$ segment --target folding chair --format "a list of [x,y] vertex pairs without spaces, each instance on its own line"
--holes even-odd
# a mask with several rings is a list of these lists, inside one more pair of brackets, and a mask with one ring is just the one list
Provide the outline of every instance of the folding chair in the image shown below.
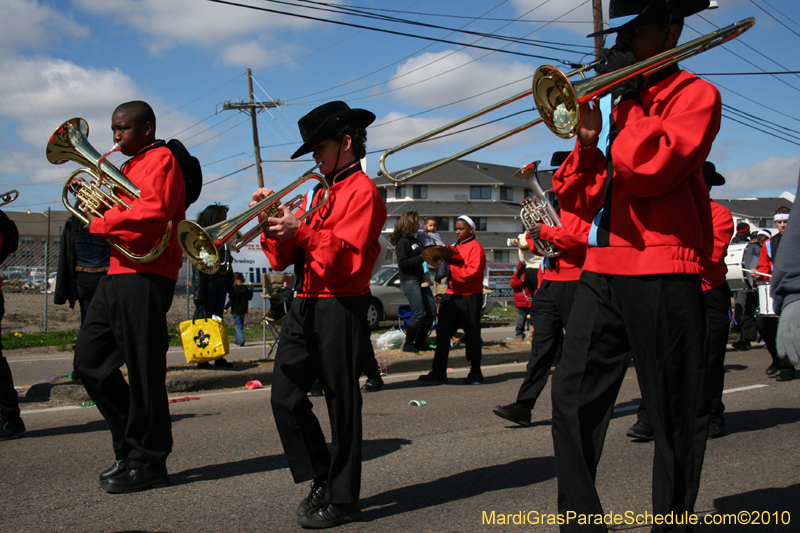
[[413,314],[412,309],[410,305],[402,305],[398,307],[398,323],[399,329],[403,330],[407,328],[409,321]]
[[273,339],[272,345],[265,359],[268,360],[276,349],[279,343],[281,334],[279,329],[282,323],[283,319],[287,314],[293,298],[290,294],[294,283],[294,274],[272,274],[265,275],[262,279],[263,293],[264,298],[270,300],[270,308],[265,311],[262,321],[265,327],[264,334],[264,344],[266,352],[266,330],[268,329]]

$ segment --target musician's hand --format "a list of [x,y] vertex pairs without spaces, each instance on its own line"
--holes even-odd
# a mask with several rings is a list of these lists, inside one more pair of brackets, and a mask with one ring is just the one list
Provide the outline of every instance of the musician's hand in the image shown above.
[[88,220],[88,224],[84,225],[84,229],[89,230],[91,225],[91,224],[95,218],[97,218],[88,208],[84,206],[83,211]]
[[271,217],[266,220],[270,225],[266,230],[268,235],[279,240],[287,240],[293,238],[301,224],[300,220],[285,206],[281,204],[278,209],[283,215],[279,217]]
[[591,146],[597,143],[603,124],[603,119],[599,104],[599,99],[594,98],[581,105],[579,110],[580,118],[578,133],[578,139],[581,145],[586,147]]
[[[252,200],[249,204],[249,208],[255,205],[260,201],[269,196],[273,195],[273,190],[265,187],[261,187],[255,191],[252,195]],[[258,217],[259,221],[263,221],[264,217],[261,215],[264,213],[259,213]]]
[[[532,240],[536,240],[540,238],[541,234],[542,225],[540,224],[536,224],[535,226],[528,231],[528,234],[531,239]],[[530,246],[531,249],[534,246]]]

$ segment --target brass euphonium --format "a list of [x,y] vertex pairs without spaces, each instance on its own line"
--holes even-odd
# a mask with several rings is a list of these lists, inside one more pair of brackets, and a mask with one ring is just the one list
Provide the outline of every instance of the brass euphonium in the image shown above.
[[[49,161],[54,164],[62,164],[70,160],[85,166],[69,175],[62,191],[62,202],[68,210],[86,225],[90,222],[84,210],[96,217],[102,217],[105,210],[117,206],[130,209],[132,203],[118,196],[115,189],[120,189],[128,198],[139,199],[140,189],[105,158],[119,149],[118,144],[101,156],[87,140],[89,129],[85,120],[81,118],[74,118],[63,123],[53,134],[47,145],[46,154]],[[108,239],[109,244],[129,260],[140,263],[149,263],[156,259],[166,248],[171,234],[172,222],[168,221],[166,229],[152,249],[145,254],[139,255]],[[78,200],[77,208],[72,206],[67,193],[72,193]],[[88,181],[80,181],[74,180],[81,174],[87,174],[92,178]]]
[[[521,180],[528,184],[533,191],[533,196],[522,201],[520,215],[528,235],[535,225],[542,224],[552,227],[561,226],[561,222],[555,210],[546,197],[545,193],[538,176],[538,166],[541,161],[535,161],[517,171],[512,177]],[[537,254],[546,257],[551,258],[559,256],[563,251],[557,248],[553,243],[539,238],[533,240]]]
[[[329,187],[323,176],[313,172],[321,165],[317,165],[299,177],[293,182],[279,191],[253,205],[238,215],[216,224],[205,228],[190,220],[184,220],[178,226],[178,235],[179,243],[187,257],[197,269],[206,274],[213,274],[219,271],[221,263],[220,248],[225,245],[237,252],[246,244],[259,235],[269,226],[266,218],[283,216],[277,205],[284,204],[291,212],[302,206],[303,195],[298,195],[288,202],[281,202],[282,198],[307,181],[313,179],[318,180],[324,190],[323,195],[319,202],[311,207],[297,219],[304,220],[327,202],[329,195]],[[243,235],[238,231],[248,222],[261,214],[264,219]]]
[[0,206],[3,206],[12,202],[16,200],[19,195],[18,190],[12,190],[7,192],[0,195]]

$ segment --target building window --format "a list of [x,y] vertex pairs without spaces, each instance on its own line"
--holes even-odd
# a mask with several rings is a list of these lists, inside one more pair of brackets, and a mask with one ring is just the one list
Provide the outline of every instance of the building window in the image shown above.
[[491,187],[487,186],[470,186],[470,199],[491,199]]
[[531,198],[533,195],[533,191],[530,189],[525,189],[524,192],[524,198]]
[[494,262],[505,263],[509,262],[509,250],[494,250]]
[[477,218],[473,218],[473,221],[476,225],[476,231],[487,231],[487,218],[485,217],[475,217]]
[[434,217],[436,221],[437,227],[437,232],[445,232],[450,231],[449,218],[445,217]]
[[387,199],[387,191],[385,187],[380,187],[379,190],[380,196],[384,203],[386,203]]
[[425,185],[413,185],[413,199],[427,199],[428,195],[427,186]]
[[400,185],[395,187],[395,199],[405,199],[406,195],[405,189],[405,185]]
[[511,187],[500,187],[500,200],[503,201],[513,201],[513,188]]
[[25,245],[32,245],[36,242],[35,241],[34,237],[28,236],[22,236],[20,239],[20,244]]
[[34,257],[34,252],[31,250],[24,250],[20,252],[20,257],[26,259],[33,259]]
[[761,228],[772,228],[773,226],[773,219],[768,218],[766,219],[760,219],[758,223],[758,227]]

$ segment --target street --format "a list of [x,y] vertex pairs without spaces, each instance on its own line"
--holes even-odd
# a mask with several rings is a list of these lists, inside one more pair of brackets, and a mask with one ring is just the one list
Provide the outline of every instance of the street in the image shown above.
[[[172,486],[124,496],[101,492],[96,475],[113,461],[109,432],[96,409],[72,407],[37,409],[23,403],[27,436],[0,444],[0,531],[41,532],[64,531],[98,532],[145,531],[149,532],[296,531],[295,508],[308,491],[308,484],[294,485],[282,452],[269,405],[269,389],[224,391],[187,395],[198,399],[171,404],[175,447],[168,461]],[[388,376],[384,390],[364,396],[364,434],[361,502],[365,522],[339,527],[337,531],[376,531],[387,532],[558,531],[553,525],[497,525],[499,515],[556,513],[556,474],[551,436],[549,383],[533,413],[534,427],[522,428],[492,415],[491,406],[513,402],[525,368],[522,363],[483,368],[487,383],[478,387],[459,385],[467,370],[455,369],[447,386],[417,386],[418,373]],[[800,380],[781,384],[763,375],[770,356],[762,348],[745,352],[729,351],[726,363],[726,416],[729,436],[709,441],[696,513],[768,511],[759,515],[770,526],[698,526],[697,531],[797,531],[800,526],[800,475],[796,444],[800,441]],[[650,501],[653,442],[631,442],[624,433],[634,423],[639,394],[634,369],[630,367],[617,401],[596,481],[606,513],[651,513]],[[311,398],[325,431],[328,427],[324,398]],[[649,527],[618,525],[617,530],[649,531]],[[409,406],[409,400],[425,400],[423,407]],[[788,519],[789,525],[774,526],[776,519]],[[484,523],[494,510],[495,525]]]

